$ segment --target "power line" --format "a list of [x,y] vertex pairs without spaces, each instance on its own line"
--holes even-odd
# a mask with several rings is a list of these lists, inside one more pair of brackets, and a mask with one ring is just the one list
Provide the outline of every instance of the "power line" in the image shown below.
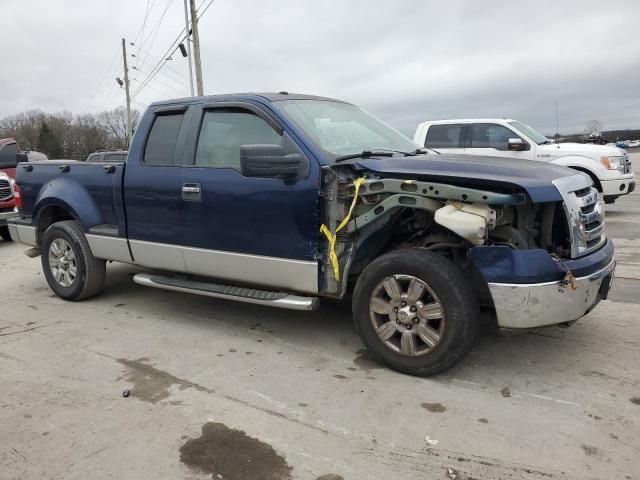
[[[177,78],[171,75],[166,71],[161,71],[160,73],[170,80],[182,86],[186,85],[186,81],[182,78]],[[181,75],[173,69],[167,66],[168,72],[174,72],[180,77]],[[150,67],[155,66],[143,59],[142,63]],[[134,68],[140,72],[144,75],[148,75],[143,70],[139,68]]]
[[[163,82],[160,78],[156,78],[156,82],[157,81],[161,84],[181,94],[185,94],[183,90],[173,85],[168,84],[165,82]],[[145,74],[146,73],[139,68],[135,70],[142,72],[141,73]],[[184,88],[185,87],[182,83],[180,86]]]
[[[141,35],[143,39],[144,37],[144,32],[149,15],[150,11],[149,6],[149,0],[147,0],[146,5],[145,11],[145,15],[141,29],[142,34]],[[136,59],[136,62],[134,68],[137,67],[138,63],[138,59]],[[135,39],[132,43],[138,42],[137,41],[137,35]],[[155,0],[154,0],[154,2],[155,4]]]
[[89,107],[92,107],[96,101],[98,97],[98,95],[106,85],[105,80],[109,80],[107,76],[112,70],[116,64],[118,57],[119,53],[119,49],[117,49],[112,59],[109,63],[107,68],[102,75],[95,93],[91,100],[86,106],[85,111],[89,111]]
[[[178,44],[188,38],[189,34],[187,34],[181,37],[183,30],[180,33],[170,45],[157,64],[151,71],[146,79],[137,87],[132,96],[135,98],[148,84],[159,71],[166,65],[167,59],[170,56],[178,49]],[[209,2],[198,17],[201,18],[215,0],[209,0]],[[204,0],[200,7],[204,4]]]
[[[150,52],[154,44],[161,25],[164,18],[169,8],[174,1],[175,0],[167,0],[165,7],[159,19],[146,38],[143,38],[140,45],[138,49],[138,57],[142,58]],[[147,49],[146,53],[143,53],[143,48],[151,36],[152,34],[153,36],[151,43]]]

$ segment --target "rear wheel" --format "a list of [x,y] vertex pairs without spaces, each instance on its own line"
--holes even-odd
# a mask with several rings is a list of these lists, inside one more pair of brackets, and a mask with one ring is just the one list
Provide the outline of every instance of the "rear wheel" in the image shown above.
[[355,289],[353,303],[353,312],[356,328],[367,349],[374,358],[396,370],[413,375],[426,376],[437,374],[450,368],[464,358],[473,345],[478,329],[478,311],[477,302],[461,271],[449,260],[435,253],[412,249],[392,252],[375,260],[362,272]]
[[41,244],[41,257],[43,270],[48,283],[52,290],[63,299],[76,301],[91,297],[100,291],[104,283],[106,262],[95,258],[81,229],[75,221],[62,221],[51,225],[44,233]]
[[8,241],[6,242],[12,241],[9,230],[7,226],[1,226],[0,229],[0,236],[4,241]]

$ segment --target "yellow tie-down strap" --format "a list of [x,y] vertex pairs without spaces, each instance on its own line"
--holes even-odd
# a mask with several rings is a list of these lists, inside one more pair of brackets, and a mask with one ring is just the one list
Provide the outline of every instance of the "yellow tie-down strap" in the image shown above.
[[325,224],[322,224],[320,228],[320,232],[323,233],[329,242],[329,256],[336,281],[340,282],[340,269],[337,255],[335,251],[335,246],[337,235],[347,224],[351,216],[357,201],[360,187],[365,182],[365,178],[357,178],[353,184],[355,188],[354,197],[347,215],[346,216],[337,227],[333,235]]

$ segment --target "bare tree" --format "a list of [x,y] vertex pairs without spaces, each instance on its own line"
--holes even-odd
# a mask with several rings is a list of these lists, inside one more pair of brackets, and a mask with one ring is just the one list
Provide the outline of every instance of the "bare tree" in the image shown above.
[[[83,160],[92,152],[102,149],[126,148],[126,135],[127,125],[126,110],[123,106],[112,110],[96,114],[75,115],[66,111],[50,114],[37,110],[28,111],[6,117],[0,120],[0,138],[14,137],[24,150],[34,150],[43,149],[50,155],[60,158]],[[132,127],[136,128],[140,115],[135,109],[132,113]]]
[[32,110],[7,117],[0,121],[0,138],[12,137],[17,139],[21,147],[26,150],[33,150],[37,148],[41,128],[45,115],[42,111],[36,110]]
[[[125,149],[127,148],[127,113],[126,108],[121,106],[113,110],[103,112],[98,115],[98,119],[103,126],[109,131],[114,141],[114,147]],[[136,129],[140,114],[136,109],[131,112],[132,116],[132,130]]]

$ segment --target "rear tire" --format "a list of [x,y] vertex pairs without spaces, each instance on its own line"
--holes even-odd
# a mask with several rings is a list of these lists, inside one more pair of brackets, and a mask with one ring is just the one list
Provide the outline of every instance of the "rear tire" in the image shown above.
[[41,244],[41,253],[42,267],[49,286],[58,296],[66,300],[77,301],[85,299],[95,295],[100,292],[104,283],[106,267],[106,262],[95,258],[83,233],[77,222],[73,221],[63,221],[52,224],[44,233]]
[[356,329],[368,351],[379,362],[401,372],[418,376],[428,376],[440,373],[452,367],[465,357],[473,346],[479,326],[479,310],[477,300],[462,273],[455,264],[438,254],[417,249],[403,249],[383,255],[368,265],[358,279],[353,298],[353,315]]
[[8,242],[12,241],[9,230],[7,226],[4,226],[0,227],[0,236],[4,241]]

